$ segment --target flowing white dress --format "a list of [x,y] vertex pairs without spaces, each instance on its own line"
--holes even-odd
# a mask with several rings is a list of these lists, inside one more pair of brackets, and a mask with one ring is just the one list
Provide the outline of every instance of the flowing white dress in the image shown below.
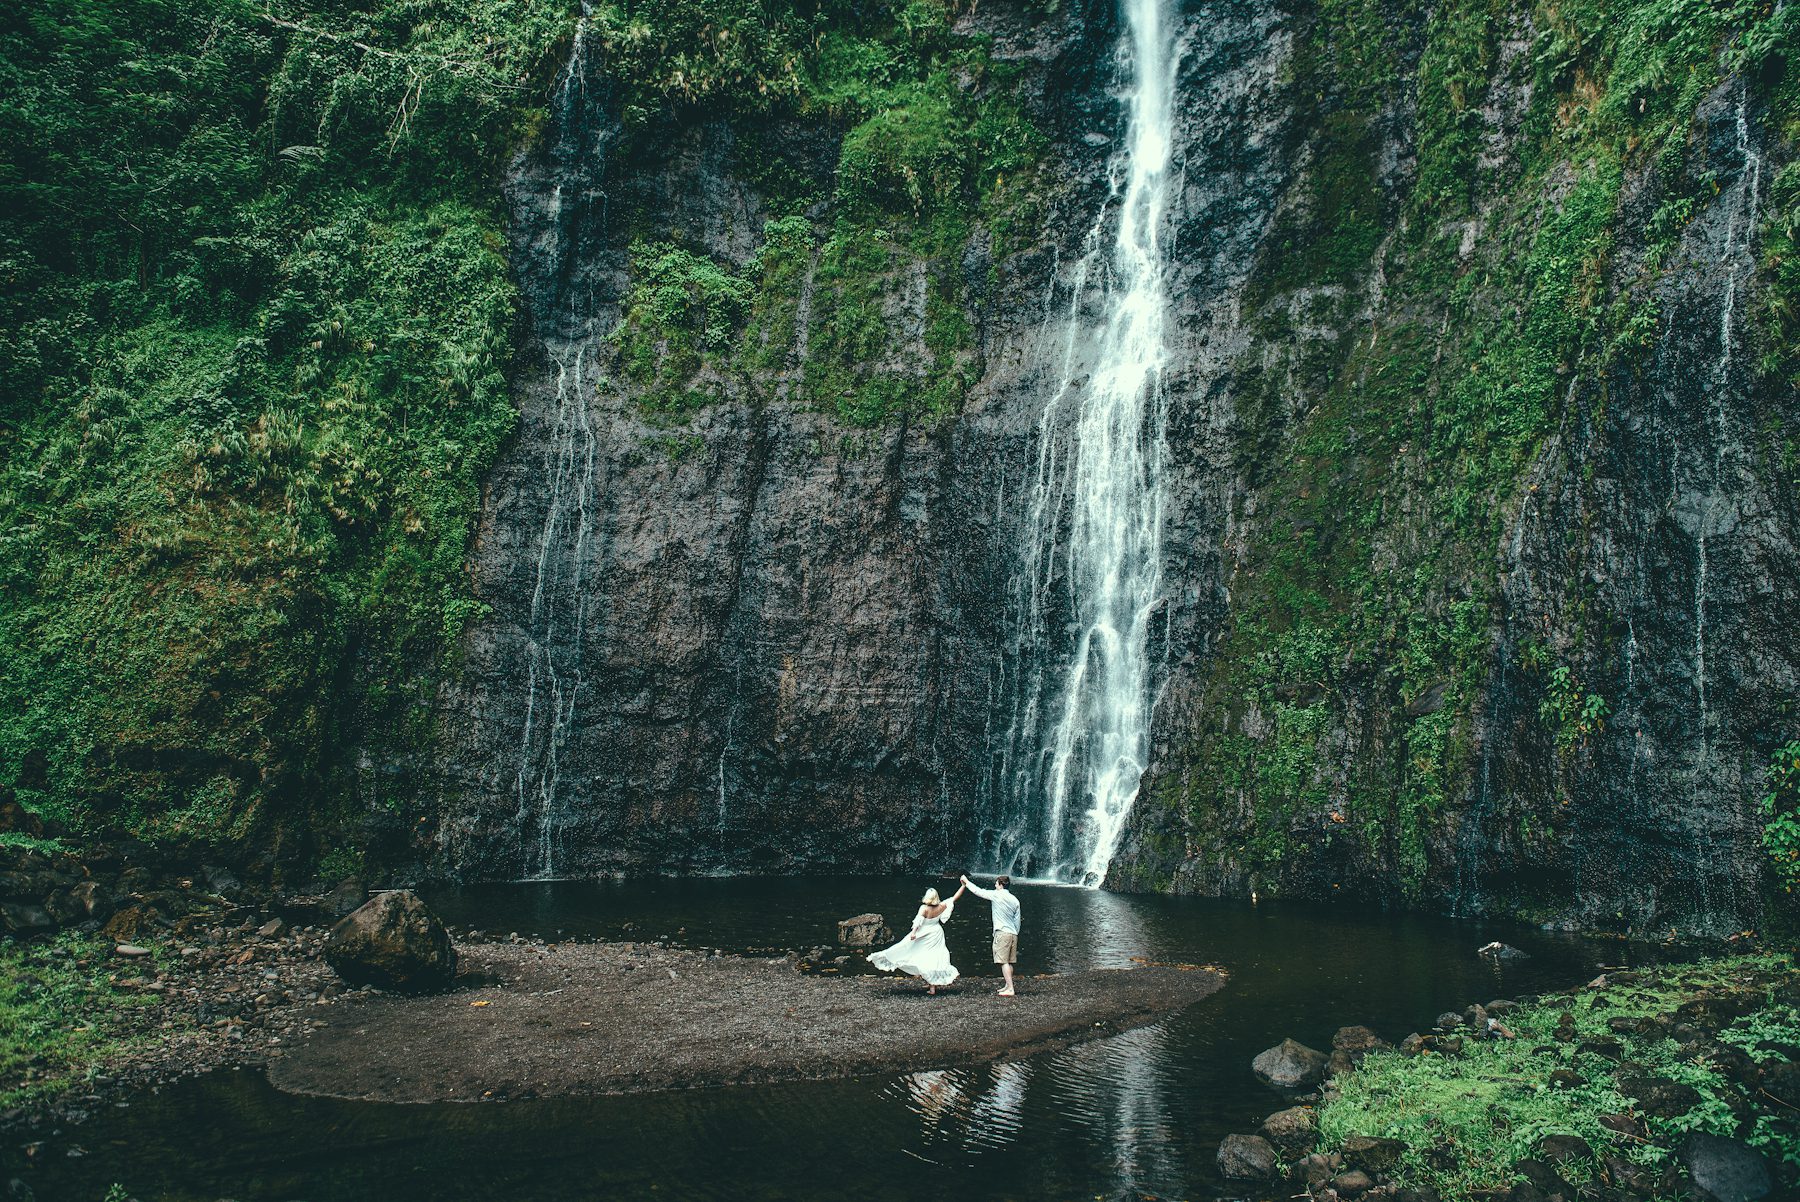
[[884,971],[897,971],[920,977],[935,986],[948,985],[961,975],[950,961],[942,926],[951,916],[954,902],[945,900],[942,911],[936,918],[927,918],[923,904],[916,915],[909,935],[888,948],[870,955],[869,963]]

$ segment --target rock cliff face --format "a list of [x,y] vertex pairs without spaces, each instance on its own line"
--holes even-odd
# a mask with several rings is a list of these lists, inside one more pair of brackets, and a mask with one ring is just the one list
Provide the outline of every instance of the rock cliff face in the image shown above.
[[[1783,143],[1763,89],[1701,53],[1717,84],[1669,120],[1670,146],[1654,157],[1570,125],[1570,79],[1545,66],[1547,37],[1518,14],[1481,24],[1468,51],[1446,14],[1302,12],[1250,0],[1181,8],[1176,127],[1181,180],[1170,225],[1172,319],[1162,664],[1150,770],[1110,882],[1114,887],[1376,898],[1467,912],[1509,911],[1592,924],[1729,928],[1759,913],[1755,789],[1770,746],[1791,735],[1800,656],[1793,388],[1758,371],[1759,233]],[[439,869],[476,877],[970,866],[1020,804],[994,762],[1018,699],[1020,512],[1060,326],[1054,301],[1103,203],[1120,122],[1116,14],[1099,3],[1048,16],[997,4],[963,17],[959,32],[985,37],[1045,142],[1025,239],[976,219],[951,251],[896,261],[879,289],[889,340],[880,371],[925,388],[943,277],[954,277],[972,386],[954,414],[848,426],[799,387],[827,297],[817,245],[807,251],[778,351],[757,374],[697,370],[710,402],[675,414],[651,410],[622,363],[619,337],[648,239],[749,274],[782,211],[757,163],[771,156],[812,181],[809,226],[829,226],[842,129],[794,120],[757,129],[714,114],[624,124],[602,59],[579,38],[544,135],[509,178],[513,260],[531,311],[518,388],[522,431],[490,481],[471,569],[490,614],[472,626],[462,675],[439,692],[445,759]],[[1442,183],[1445,59],[1457,65],[1455,188]]]

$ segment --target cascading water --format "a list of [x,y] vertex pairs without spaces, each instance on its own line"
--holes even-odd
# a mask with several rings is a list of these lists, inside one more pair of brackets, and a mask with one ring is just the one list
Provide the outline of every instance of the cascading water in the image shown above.
[[[555,409],[545,441],[543,475],[548,484],[548,502],[538,550],[525,652],[526,708],[515,785],[518,807],[515,829],[520,832],[522,877],[551,880],[556,874],[556,851],[560,821],[560,756],[573,728],[583,681],[582,651],[589,618],[586,576],[590,522],[597,495],[598,441],[590,410],[592,383],[585,371],[594,322],[578,294],[568,296],[566,338],[546,338],[545,350],[556,364]],[[586,22],[579,26],[561,85],[560,109],[577,112],[586,78]],[[566,216],[560,187],[555,195],[550,227],[557,238]]]
[[[1738,383],[1735,365],[1738,340],[1740,279],[1754,271],[1763,159],[1754,147],[1750,132],[1748,84],[1742,84],[1735,119],[1739,172],[1738,185],[1727,214],[1721,258],[1728,264],[1719,317],[1719,351],[1709,383],[1712,456],[1710,476],[1698,484],[1704,494],[1696,517],[1694,615],[1692,659],[1699,728],[1699,760],[1692,778],[1695,794],[1694,815],[1709,814],[1701,795],[1718,787],[1712,712],[1709,703],[1709,540],[1727,535],[1736,525],[1731,498],[1742,490],[1748,473],[1739,444],[1731,439],[1729,400]],[[1702,921],[1708,920],[1714,907],[1708,872],[1696,873],[1697,901]],[[1697,864],[1706,864],[1717,852],[1712,831],[1696,828]]]
[[1028,495],[1022,558],[1014,586],[1018,626],[1010,657],[1012,714],[996,782],[1005,808],[983,851],[1011,872],[1093,885],[1104,878],[1148,762],[1150,716],[1160,661],[1151,627],[1161,597],[1167,293],[1162,233],[1171,190],[1172,116],[1177,56],[1165,0],[1123,0],[1127,30],[1118,52],[1126,90],[1126,143],[1109,167],[1111,190],[1070,279],[1068,307],[1059,331],[1061,371],[1039,421],[1035,475]]

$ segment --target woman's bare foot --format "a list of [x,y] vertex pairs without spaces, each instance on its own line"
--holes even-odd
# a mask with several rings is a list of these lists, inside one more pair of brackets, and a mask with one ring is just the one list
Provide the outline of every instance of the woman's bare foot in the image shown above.
[[930,985],[927,990],[928,996],[935,996],[937,992],[937,989],[935,985]]

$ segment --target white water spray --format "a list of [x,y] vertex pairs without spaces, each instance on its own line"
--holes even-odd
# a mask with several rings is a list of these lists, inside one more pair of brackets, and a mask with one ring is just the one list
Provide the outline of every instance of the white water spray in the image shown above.
[[1172,114],[1176,57],[1165,0],[1123,0],[1128,31],[1118,50],[1128,80],[1126,144],[1111,164],[1111,192],[1072,274],[1060,377],[1039,420],[1037,469],[1028,500],[1022,593],[1021,686],[1002,769],[1012,826],[1001,834],[1010,869],[1071,882],[1098,884],[1107,871],[1148,763],[1152,692],[1159,663],[1149,626],[1161,599],[1167,293],[1162,232],[1171,191]]

